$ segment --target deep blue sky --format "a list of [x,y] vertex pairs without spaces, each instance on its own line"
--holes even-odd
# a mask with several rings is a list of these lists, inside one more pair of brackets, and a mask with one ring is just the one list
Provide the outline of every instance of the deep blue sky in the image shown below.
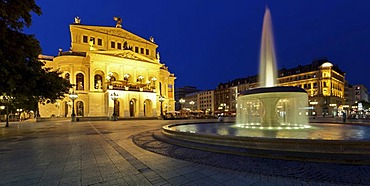
[[184,1],[176,0],[111,0],[107,1],[95,0],[70,0],[56,1],[36,0],[37,4],[42,8],[43,15],[33,17],[33,25],[25,32],[35,34],[42,46],[43,54],[50,55],[56,55],[59,48],[67,51],[70,46],[69,24],[73,22],[75,16],[80,16],[82,24],[93,25],[115,26],[113,16],[120,16],[123,20],[123,28],[145,38],[154,37],[161,55],[161,62],[166,64],[177,77],[175,87],[181,87],[187,85],[192,85],[202,89],[213,89],[221,82],[225,82],[237,78],[257,74],[263,14],[267,3],[271,11],[275,41],[278,67],[290,68],[311,63],[313,58],[322,57],[328,57],[331,62],[338,65],[346,74],[346,79],[352,84],[364,84],[370,89],[369,73],[370,35],[370,0],[265,0],[188,0]]

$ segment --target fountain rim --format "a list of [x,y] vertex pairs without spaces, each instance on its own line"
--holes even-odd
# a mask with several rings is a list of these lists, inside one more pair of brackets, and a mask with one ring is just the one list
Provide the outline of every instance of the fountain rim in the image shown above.
[[[364,140],[342,140],[336,139],[332,140],[324,139],[310,139],[288,138],[273,138],[265,137],[243,136],[236,136],[224,135],[212,134],[201,132],[197,132],[195,133],[187,131],[182,131],[172,130],[171,128],[173,127],[185,125],[195,125],[216,124],[220,124],[220,122],[187,122],[183,123],[179,123],[167,124],[161,127],[163,133],[179,134],[186,135],[202,137],[225,140],[226,139],[230,139],[239,141],[244,140],[251,140],[266,141],[287,142],[296,142],[300,143],[305,142],[316,142],[330,144],[339,144],[337,143],[346,144],[365,144],[370,145],[370,141]],[[221,122],[223,123],[232,124],[236,124],[233,122]]]
[[264,87],[256,88],[248,90],[243,91],[238,95],[246,95],[257,94],[266,93],[283,92],[297,92],[308,93],[305,90],[299,87],[289,86],[275,86],[273,87]]
[[200,133],[196,133],[172,130],[171,127],[180,125],[197,124],[203,124],[203,122],[196,123],[191,122],[187,123],[183,123],[169,124],[162,126],[162,130],[157,132],[154,136],[157,140],[183,147],[201,150],[229,154],[276,159],[295,160],[311,162],[344,163],[342,164],[363,164],[370,165],[369,141],[347,140],[323,140],[279,138],[247,137],[245,136],[225,136]]

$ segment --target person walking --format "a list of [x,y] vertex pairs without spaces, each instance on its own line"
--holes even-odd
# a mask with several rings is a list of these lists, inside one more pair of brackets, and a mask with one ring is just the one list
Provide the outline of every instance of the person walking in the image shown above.
[[346,114],[343,110],[342,115],[343,119],[343,123],[347,122],[346,121]]

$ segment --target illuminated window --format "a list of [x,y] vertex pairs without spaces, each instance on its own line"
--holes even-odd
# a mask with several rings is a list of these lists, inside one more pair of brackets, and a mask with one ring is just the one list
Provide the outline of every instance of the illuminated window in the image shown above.
[[111,41],[111,48],[115,48],[115,42]]
[[76,76],[76,90],[84,90],[84,75],[82,73],[78,73]]
[[102,89],[102,76],[100,75],[95,75],[94,78],[94,88],[97,89]]
[[78,101],[76,104],[77,110],[77,116],[82,116],[83,118],[84,114],[84,106],[82,101]]
[[87,36],[83,36],[83,43],[88,43],[88,37]]

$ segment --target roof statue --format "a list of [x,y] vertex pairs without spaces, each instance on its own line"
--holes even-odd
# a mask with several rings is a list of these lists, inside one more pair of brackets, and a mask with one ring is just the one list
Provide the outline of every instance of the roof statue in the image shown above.
[[160,53],[158,51],[157,54],[156,54],[158,62],[160,62]]
[[149,38],[152,43],[155,43],[154,38],[153,36],[149,36],[151,37]]
[[112,18],[117,22],[116,24],[116,28],[122,28],[121,22],[122,24],[122,18],[116,16]]
[[76,24],[80,24],[81,22],[81,20],[77,15],[74,19],[74,23]]

